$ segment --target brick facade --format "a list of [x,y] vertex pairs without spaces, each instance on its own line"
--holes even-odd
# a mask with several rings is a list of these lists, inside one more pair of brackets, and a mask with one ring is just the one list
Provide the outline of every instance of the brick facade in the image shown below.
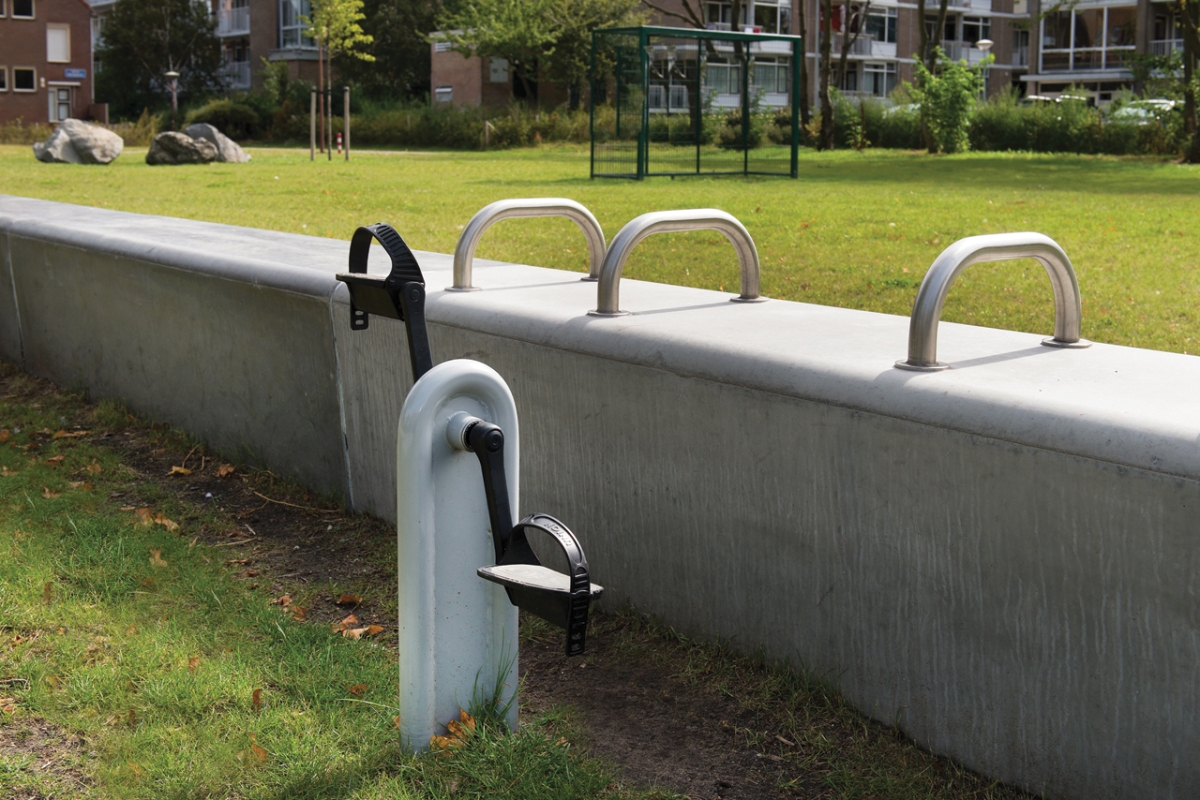
[[0,69],[3,73],[4,86],[0,93],[0,124],[21,120],[26,124],[55,122],[62,118],[88,119],[94,99],[92,77],[91,7],[83,0],[0,0]]

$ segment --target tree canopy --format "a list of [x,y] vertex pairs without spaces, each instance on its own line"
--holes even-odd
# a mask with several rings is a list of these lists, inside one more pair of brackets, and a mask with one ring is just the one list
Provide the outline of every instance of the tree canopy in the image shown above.
[[117,117],[136,117],[144,108],[159,109],[170,104],[170,82],[166,72],[178,71],[178,98],[181,105],[195,102],[224,86],[220,45],[215,33],[215,24],[207,5],[193,0],[119,0],[105,18],[102,44],[97,53],[101,66],[96,75],[97,100],[110,103],[110,113]]

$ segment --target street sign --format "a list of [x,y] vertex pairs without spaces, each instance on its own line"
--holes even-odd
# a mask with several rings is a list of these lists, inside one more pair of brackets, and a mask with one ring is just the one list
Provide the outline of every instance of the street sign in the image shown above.
[[67,68],[64,72],[65,79],[86,79],[88,70],[80,68]]

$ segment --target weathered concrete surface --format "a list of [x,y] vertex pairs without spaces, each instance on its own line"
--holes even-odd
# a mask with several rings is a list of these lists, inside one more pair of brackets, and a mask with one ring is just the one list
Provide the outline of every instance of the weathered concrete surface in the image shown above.
[[[578,532],[609,603],[631,602],[683,630],[756,647],[827,677],[859,708],[987,774],[1052,797],[1185,798],[1200,796],[1200,604],[1200,533],[1199,359],[1099,344],[1085,351],[1041,348],[1038,336],[942,323],[939,354],[956,368],[922,375],[891,368],[906,353],[906,318],[791,303],[733,304],[718,293],[626,281],[621,300],[631,317],[588,318],[596,290],[572,273],[479,262],[481,292],[449,294],[451,256],[417,253],[428,278],[430,332],[436,363],[454,357],[478,358],[506,377],[522,414],[522,511],[549,510]],[[345,429],[343,480],[355,508],[394,517],[396,421],[410,378],[402,324],[373,317],[368,332],[350,332],[344,291],[330,277],[345,266],[347,243],[0,198],[0,234],[13,252],[27,364],[68,383],[108,380],[106,390],[150,404],[167,394],[169,418],[219,443],[250,434],[258,447],[285,434],[270,419],[299,429],[262,455],[274,468],[327,474],[336,468],[324,430]],[[125,288],[96,299],[52,300],[74,283],[102,275]],[[138,362],[158,364],[192,393],[139,388]],[[282,391],[259,392],[245,382],[269,372],[268,363],[290,365]],[[39,319],[61,307],[80,321],[61,326],[27,321],[25,293]],[[244,426],[218,413],[239,392]],[[114,344],[91,331],[97,326],[129,332]],[[181,342],[167,338],[180,314],[187,320]],[[131,306],[158,323],[127,323]],[[11,326],[0,323],[0,344],[10,353]],[[197,404],[214,385],[223,402]]]

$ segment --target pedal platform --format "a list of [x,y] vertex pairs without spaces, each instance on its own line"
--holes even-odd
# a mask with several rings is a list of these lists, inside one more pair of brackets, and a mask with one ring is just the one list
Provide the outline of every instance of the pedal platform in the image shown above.
[[[512,603],[566,630],[566,656],[583,654],[585,647],[589,604],[603,594],[603,587],[590,582],[587,562],[577,538],[562,522],[547,514],[534,513],[527,516],[514,526],[507,539],[503,556],[496,565],[478,568],[477,574],[485,579],[504,586]],[[543,566],[529,544],[527,534],[529,530],[544,532],[559,545],[566,557],[569,573],[564,574]]]

